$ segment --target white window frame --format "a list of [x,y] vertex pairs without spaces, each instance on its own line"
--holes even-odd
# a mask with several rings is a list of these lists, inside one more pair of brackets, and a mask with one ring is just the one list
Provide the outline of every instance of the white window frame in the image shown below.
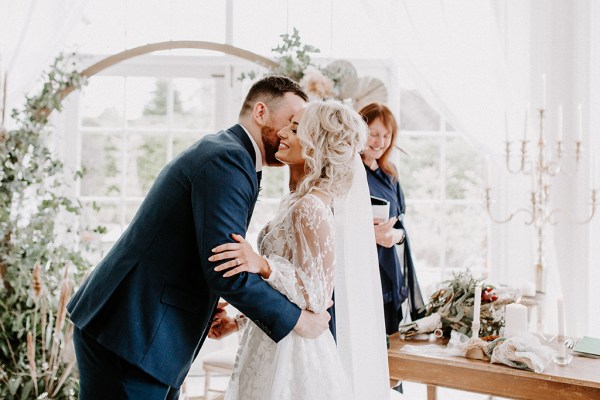
[[[419,139],[424,138],[437,139],[440,149],[439,168],[440,174],[438,190],[439,197],[433,198],[414,198],[405,194],[408,213],[413,205],[432,205],[446,208],[459,205],[466,206],[484,207],[483,198],[485,188],[481,187],[481,197],[462,199],[453,199],[447,198],[446,184],[447,156],[448,138],[462,138],[468,144],[469,142],[461,131],[447,130],[447,122],[443,115],[438,112],[439,120],[439,130],[400,130],[399,136]],[[417,274],[426,277],[437,276],[436,282],[441,282],[449,278],[454,274],[466,270],[463,266],[447,266],[446,251],[451,242],[448,232],[448,228],[441,224],[440,229],[441,242],[438,247],[438,255],[439,265],[433,266],[419,266],[415,259]],[[468,268],[476,278],[485,278],[489,276],[491,259],[491,237],[492,221],[486,217],[487,251],[485,255],[485,264],[482,268],[472,267]],[[421,288],[431,283],[426,280]],[[398,121],[402,117],[398,116]],[[398,125],[401,126],[401,120]]]

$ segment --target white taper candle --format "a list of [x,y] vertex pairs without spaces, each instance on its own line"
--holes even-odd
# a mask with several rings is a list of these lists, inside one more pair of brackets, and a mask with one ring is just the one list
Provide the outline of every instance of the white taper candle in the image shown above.
[[[478,330],[480,326],[480,317],[481,295],[482,289],[481,285],[476,285],[474,295],[474,304],[473,323],[473,327]],[[478,332],[473,332],[472,337],[478,337]]]
[[559,104],[558,109],[558,132],[557,141],[562,141],[563,139],[563,108],[562,104]]
[[562,294],[559,294],[557,299],[558,317],[558,349],[559,357],[565,357],[565,347],[564,345],[565,327],[564,300]]
[[541,77],[542,81],[542,108],[545,109],[546,107],[546,75],[544,72]]
[[578,141],[580,141],[581,142],[583,138],[583,126],[582,109],[582,105],[580,104],[578,104]]

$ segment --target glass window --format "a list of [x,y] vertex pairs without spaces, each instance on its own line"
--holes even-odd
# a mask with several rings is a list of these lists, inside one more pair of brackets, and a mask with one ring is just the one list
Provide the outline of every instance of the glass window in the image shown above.
[[[150,76],[143,64],[132,63],[115,75],[94,76],[81,94],[79,107],[79,166],[86,171],[79,187],[79,196],[86,209],[85,218],[89,226],[102,225],[106,227],[106,234],[102,235],[102,250],[107,251],[127,226],[160,171],[171,159],[205,135],[227,127],[236,121],[240,104],[252,82],[237,82],[237,68],[223,63],[208,66],[204,57],[192,57],[170,75],[167,62],[159,77]],[[434,284],[450,277],[453,270],[469,267],[475,274],[487,269],[489,221],[483,210],[481,198],[484,160],[458,132],[448,129],[449,125],[425,101],[418,92],[403,90],[400,99],[400,133],[397,143],[401,150],[398,160],[400,181],[407,199],[406,225],[409,232],[417,270],[425,296],[432,292]],[[288,172],[286,167],[272,168],[266,167],[263,172],[262,188],[247,235],[248,241],[254,245],[259,231],[276,213],[280,199],[287,191]]]
[[487,267],[489,219],[483,207],[482,197],[483,189],[482,171],[485,171],[485,160],[458,132],[448,129],[449,125],[425,101],[416,90],[401,90],[400,133],[397,144],[403,150],[399,158],[399,177],[407,202],[405,221],[411,242],[416,269],[424,296],[428,297],[435,289],[436,284],[451,277],[453,272],[467,268],[477,275],[485,274]]
[[90,78],[88,85],[82,89],[82,96],[81,119],[80,124],[84,127],[110,127],[108,128],[121,127],[123,124],[124,101],[125,87],[125,80],[123,77],[101,76]]
[[124,188],[126,197],[142,197],[147,193],[159,172],[166,165],[168,157],[167,148],[169,137],[168,133],[142,133],[132,132],[127,135],[125,147],[127,162]]
[[122,166],[121,162],[122,156],[122,134],[118,133],[98,132],[92,133],[83,133],[81,139],[81,165],[82,169],[85,173],[81,181],[81,195],[86,196],[108,196],[115,197],[121,195],[121,182]]
[[80,96],[79,131],[79,167],[85,172],[79,187],[79,196],[85,208],[84,219],[92,226],[104,226],[107,233],[100,235],[102,252],[107,251],[118,238],[131,220],[156,177],[168,161],[198,140],[205,134],[216,132],[216,114],[219,107],[224,108],[223,104],[217,104],[219,98],[215,94],[224,75],[215,76],[208,72],[202,77],[198,76],[198,66],[189,68],[190,76],[152,77],[136,76],[136,70],[141,75],[146,75],[143,66],[132,64],[123,76],[93,76]]

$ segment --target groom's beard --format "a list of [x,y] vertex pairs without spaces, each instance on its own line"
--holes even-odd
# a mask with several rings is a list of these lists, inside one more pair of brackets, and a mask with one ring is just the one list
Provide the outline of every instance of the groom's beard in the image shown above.
[[276,130],[271,127],[266,125],[261,128],[261,135],[265,152],[265,161],[268,166],[281,166],[284,164],[275,158],[275,154],[278,150],[279,144],[279,138]]

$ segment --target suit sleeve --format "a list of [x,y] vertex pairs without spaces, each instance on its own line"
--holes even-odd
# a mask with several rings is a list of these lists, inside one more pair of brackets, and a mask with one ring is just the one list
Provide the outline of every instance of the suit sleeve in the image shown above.
[[228,278],[223,278],[223,272],[215,272],[214,268],[219,264],[208,261],[214,247],[221,244],[233,242],[231,233],[246,234],[246,222],[256,199],[258,191],[254,168],[243,153],[232,151],[213,159],[192,182],[192,201],[198,249],[200,255],[202,272],[210,289],[227,301],[256,323],[267,335],[277,342],[287,335],[295,326],[300,315],[301,310],[295,305],[255,274],[242,273]]

